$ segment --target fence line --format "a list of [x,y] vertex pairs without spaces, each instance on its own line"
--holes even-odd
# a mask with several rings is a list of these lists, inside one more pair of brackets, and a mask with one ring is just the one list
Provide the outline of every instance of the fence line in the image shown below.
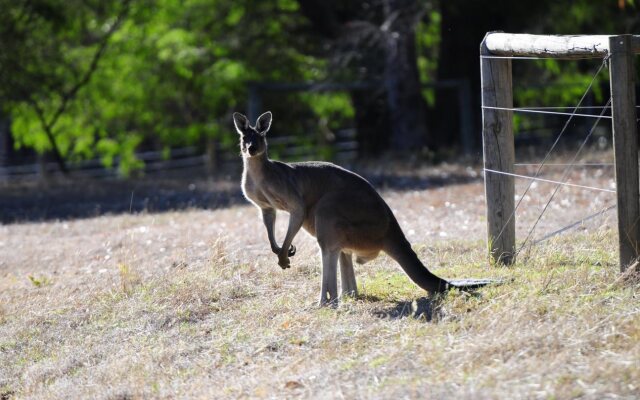
[[[205,168],[210,162],[209,155],[192,146],[170,150],[169,158],[165,158],[166,151],[147,151],[134,154],[136,158],[145,162],[144,173],[153,173],[191,168]],[[45,173],[54,176],[61,174],[56,163],[52,162],[0,167],[0,181],[14,181],[40,179]],[[106,168],[99,159],[83,160],[69,165],[70,172],[79,176],[90,178],[113,178],[118,176],[118,167],[121,158],[115,157],[112,168]],[[336,133],[336,140],[328,145],[334,150],[336,159],[345,162],[355,159],[358,155],[358,144],[355,140],[355,132],[349,128]],[[313,155],[308,146],[299,145],[299,138],[292,136],[272,138],[269,142],[276,153],[285,158],[302,158]],[[234,144],[218,147],[215,157],[222,167],[236,163],[240,164],[238,147]]]

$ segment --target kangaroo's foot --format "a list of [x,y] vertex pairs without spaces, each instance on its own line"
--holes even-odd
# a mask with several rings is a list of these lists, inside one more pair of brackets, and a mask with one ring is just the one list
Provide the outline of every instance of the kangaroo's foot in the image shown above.
[[341,279],[342,289],[341,296],[352,297],[357,297],[357,287],[355,273],[352,260],[352,255],[347,253],[341,252],[340,255],[339,262],[341,274]]
[[339,303],[339,299],[337,298],[333,299],[329,299],[321,300],[318,304],[319,307],[329,307],[334,309],[338,308]]

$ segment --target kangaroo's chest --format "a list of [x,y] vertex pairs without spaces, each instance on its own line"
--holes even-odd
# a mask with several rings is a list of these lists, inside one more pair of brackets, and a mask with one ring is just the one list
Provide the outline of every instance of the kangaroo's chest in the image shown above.
[[272,208],[289,211],[290,207],[286,199],[286,195],[284,195],[263,182],[248,175],[243,176],[242,189],[244,194],[247,199],[260,208]]

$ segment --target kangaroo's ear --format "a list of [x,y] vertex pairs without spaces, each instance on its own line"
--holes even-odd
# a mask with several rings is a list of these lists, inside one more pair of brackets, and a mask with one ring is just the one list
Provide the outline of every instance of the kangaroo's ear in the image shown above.
[[272,119],[272,114],[269,110],[258,117],[256,124],[256,130],[262,134],[265,134],[270,128],[271,123]]
[[239,134],[243,134],[249,127],[249,121],[246,116],[240,113],[236,112],[233,114],[233,118],[234,124],[236,129]]

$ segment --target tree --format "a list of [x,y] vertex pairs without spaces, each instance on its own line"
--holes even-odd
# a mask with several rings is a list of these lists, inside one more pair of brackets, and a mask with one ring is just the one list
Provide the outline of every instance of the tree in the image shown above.
[[392,127],[391,148],[398,151],[419,150],[426,143],[427,135],[426,104],[422,95],[421,84],[417,66],[415,31],[417,25],[425,11],[424,5],[416,0],[386,0],[384,6],[385,21],[381,28],[383,32],[386,45],[384,80],[387,93]]
[[[417,67],[415,47],[415,28],[425,8],[425,2],[415,0],[355,1],[351,2],[308,0],[299,0],[302,12],[312,23],[317,31],[330,41],[332,50],[328,57],[333,60],[334,78],[382,82],[383,91],[377,90],[367,93],[353,93],[352,98],[355,107],[359,133],[366,132],[361,141],[365,146],[376,145],[365,149],[376,152],[390,144],[393,150],[402,151],[418,149],[424,145],[428,136],[426,120],[426,105],[421,94],[421,86]],[[380,113],[381,104],[385,105],[384,113]]]
[[[248,81],[297,82],[303,81],[374,82],[377,88],[330,95],[310,93],[264,95],[279,120],[288,120],[287,133],[320,130],[297,116],[317,116],[331,131],[334,119],[355,118],[361,149],[370,155],[389,149],[414,151],[426,144],[433,149],[455,145],[455,98],[442,93],[434,96],[420,87],[427,80],[471,78],[474,93],[478,93],[478,46],[486,30],[500,30],[558,33],[577,32],[589,33],[637,30],[639,18],[632,3],[615,0],[577,1],[568,6],[548,1],[509,2],[505,0],[470,2],[458,0],[273,0],[0,0],[0,111],[11,116],[15,145],[53,154],[63,170],[67,163],[100,156],[104,165],[117,166],[124,175],[143,165],[134,155],[139,149],[169,149],[176,146],[201,146],[213,142],[233,143],[237,140],[231,128],[231,113],[246,106]],[[578,62],[569,67],[546,61],[519,71],[524,79],[555,81],[561,76],[578,81],[585,71]],[[515,89],[516,98],[572,99],[573,92],[544,87],[534,92]],[[428,122],[424,93],[438,110]]]
[[[530,0],[514,1],[502,0],[473,2],[461,0],[439,1],[439,10],[441,14],[441,34],[437,78],[441,80],[467,78],[471,81],[472,93],[480,93],[479,60],[479,45],[485,34],[490,31],[502,30],[506,32],[544,34],[604,34],[637,32],[640,27],[640,17],[633,1],[603,0],[581,0],[568,3],[562,2]],[[560,62],[548,60],[536,62],[520,62],[514,70],[515,94],[516,100],[535,101],[535,104],[561,106],[575,104],[591,77],[593,67],[575,62]],[[439,116],[436,136],[439,147],[456,145],[456,137],[448,134],[452,127],[457,127],[457,116],[450,112],[458,107],[455,95],[442,94],[437,97],[435,114]],[[480,96],[473,96],[476,121],[476,126],[480,127]],[[585,84],[575,86],[576,82]]]
[[[78,1],[70,6],[62,7],[54,1],[33,1],[9,2],[3,11],[0,35],[3,50],[0,54],[0,63],[3,67],[0,76],[0,99],[6,109],[10,106],[36,116],[40,131],[46,136],[46,141],[36,138],[29,144],[41,151],[50,150],[62,171],[67,171],[64,155],[67,151],[66,144],[61,149],[56,131],[60,119],[80,90],[89,83],[103,55],[113,33],[119,28],[127,13],[129,2],[125,0],[116,4],[101,2]],[[64,54],[70,47],[77,52],[69,56]]]
[[2,72],[0,94],[5,110],[13,116],[13,133],[19,146],[31,147],[42,153],[52,151],[63,169],[66,160],[75,161],[99,155],[106,166],[118,165],[124,175],[141,166],[133,152],[141,146],[168,149],[172,146],[198,144],[207,137],[223,141],[236,139],[229,127],[229,116],[246,98],[246,82],[250,80],[305,80],[322,70],[317,59],[305,55],[297,49],[308,46],[296,32],[306,24],[293,0],[272,2],[208,0],[141,0],[104,2],[96,0],[74,0],[66,3],[60,0],[26,0],[15,4],[7,2],[9,12],[2,14],[3,21],[0,41]]

